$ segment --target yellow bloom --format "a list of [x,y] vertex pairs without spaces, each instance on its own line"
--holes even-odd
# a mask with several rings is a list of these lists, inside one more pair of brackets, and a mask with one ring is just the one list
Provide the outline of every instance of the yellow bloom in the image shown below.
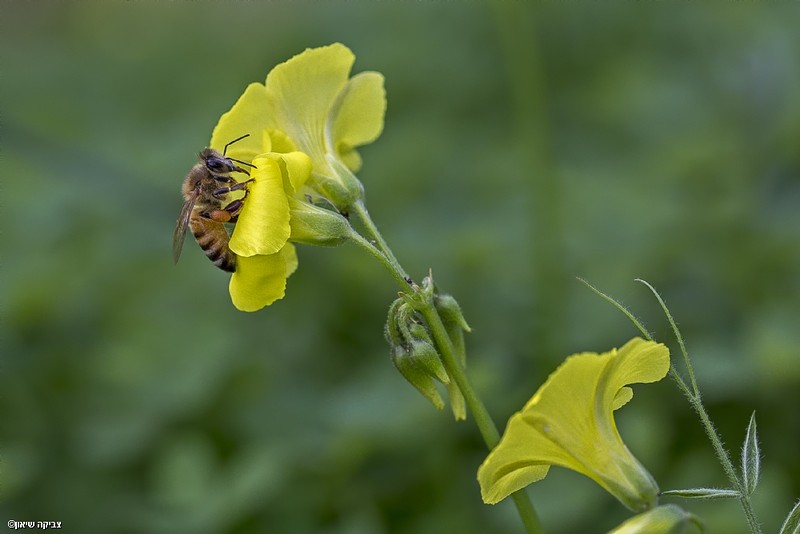
[[310,175],[311,163],[307,155],[300,152],[281,154],[272,152],[255,157],[247,197],[229,243],[230,248],[237,256],[236,270],[231,277],[229,288],[233,304],[242,311],[255,311],[283,297],[287,278],[294,272],[298,264],[296,252],[290,241],[327,245],[339,244],[349,236],[350,226],[340,214],[299,201],[296,197]]
[[704,530],[702,524],[698,518],[675,505],[662,505],[630,518],[610,532],[609,534],[685,534],[691,531],[700,532]]
[[342,208],[361,198],[363,194],[361,185],[352,173],[361,167],[361,159],[355,148],[374,141],[382,131],[386,102],[382,74],[375,72],[364,72],[348,78],[356,56],[340,42],[331,45],[307,50],[274,68],[267,77],[265,84],[252,83],[229,112],[222,116],[213,133],[211,147],[219,149],[231,140],[249,132],[249,137],[229,147],[228,156],[248,162],[262,153],[299,151],[308,155],[312,163],[312,174],[307,185]]
[[658,491],[655,481],[625,446],[618,432],[612,412],[628,402],[634,393],[626,384],[655,382],[664,377],[669,370],[669,351],[664,345],[635,338],[622,347],[602,354],[584,353],[571,356],[554,372],[520,412],[513,415],[499,444],[488,456],[479,469],[478,476],[484,502],[494,504],[516,491],[545,477],[551,465],[565,466],[591,478],[632,510],[639,511],[649,509],[655,504]]
[[233,304],[242,311],[255,311],[283,297],[287,279],[298,266],[296,251],[290,241],[318,245],[337,245],[347,238],[352,230],[346,220],[334,211],[321,208],[305,201],[307,192],[318,192],[342,209],[362,196],[364,190],[353,174],[362,163],[355,147],[374,141],[381,132],[386,102],[382,75],[367,71],[349,79],[349,73],[355,58],[349,49],[339,43],[308,50],[277,66],[267,76],[266,84],[251,83],[229,112],[222,115],[213,132],[210,147],[220,150],[232,140],[248,135],[227,148],[226,156],[254,165],[246,199],[230,240],[230,248],[237,256],[237,265],[229,286]]

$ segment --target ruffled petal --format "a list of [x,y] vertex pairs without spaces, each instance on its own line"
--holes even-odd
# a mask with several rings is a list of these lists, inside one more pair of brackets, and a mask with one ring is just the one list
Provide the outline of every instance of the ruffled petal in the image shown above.
[[328,125],[331,129],[331,133],[336,152],[340,158],[352,171],[356,172],[360,167],[361,161],[355,147],[373,142],[382,132],[386,107],[386,96],[383,76],[376,72],[363,72],[351,78],[345,87],[338,103],[332,110]]
[[290,214],[288,200],[285,192],[281,166],[275,157],[260,157],[253,160],[256,167],[250,174],[255,181],[248,185],[249,192],[232,235],[229,247],[239,256],[248,257],[256,255],[268,255],[276,253],[286,244],[291,231],[289,221]]
[[253,312],[271,304],[284,296],[287,276],[287,262],[282,251],[276,254],[237,258],[236,270],[231,277],[229,290],[233,304],[238,310]]
[[296,270],[298,266],[298,258],[296,252],[296,248],[292,243],[287,243],[280,253],[285,263],[286,275],[285,273],[286,278],[292,275]]
[[210,146],[222,153],[226,144],[246,134],[249,136],[229,146],[225,156],[250,163],[257,155],[272,151],[272,144],[268,131],[271,127],[269,119],[271,115],[271,107],[265,86],[258,83],[251,83],[242,95],[230,110],[222,115],[212,134]]
[[311,157],[317,170],[327,169],[327,164],[323,155],[328,151],[325,145],[324,132],[329,111],[347,82],[355,57],[349,49],[339,42],[328,46],[306,50],[274,68],[267,77],[266,88],[273,105],[272,114],[277,128],[285,132],[294,142],[300,151],[305,152]]
[[635,337],[618,350],[616,358],[612,359],[608,373],[604,375],[598,385],[604,393],[603,402],[607,405],[612,405],[621,388],[627,384],[656,382],[665,377],[669,369],[669,352],[665,345],[643,340]]
[[510,418],[507,428],[499,445],[495,447],[479,468],[478,475],[483,501],[488,504],[495,504],[514,492],[544,478],[552,464],[570,461],[571,457],[564,455],[564,451],[539,433],[534,428],[523,421],[521,414],[517,413]]
[[585,353],[571,356],[554,372],[521,411],[512,417],[500,443],[490,454],[479,470],[479,479],[485,501],[494,503],[530,483],[540,479],[547,473],[543,466],[556,465],[567,467],[590,477],[632,509],[642,509],[654,501],[657,490],[654,481],[625,446],[617,430],[612,412],[632,398],[632,391],[624,384],[655,381],[665,377],[669,367],[669,352],[665,346],[636,338],[621,348],[603,354]]
[[285,187],[287,194],[291,196],[300,191],[303,186],[310,176],[312,164],[310,159],[304,152],[291,152],[289,153],[280,155],[284,174],[286,178]]

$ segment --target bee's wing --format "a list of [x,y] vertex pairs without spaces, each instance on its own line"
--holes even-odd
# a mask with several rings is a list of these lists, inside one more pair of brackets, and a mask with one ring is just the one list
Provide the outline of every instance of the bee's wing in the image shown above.
[[182,249],[185,238],[187,227],[197,198],[199,194],[199,189],[196,189],[183,205],[177,221],[173,236],[173,245],[172,249],[174,262],[177,263],[181,254]]

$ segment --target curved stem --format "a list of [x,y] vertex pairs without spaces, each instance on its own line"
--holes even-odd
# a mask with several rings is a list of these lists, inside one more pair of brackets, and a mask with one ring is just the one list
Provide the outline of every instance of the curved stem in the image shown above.
[[[473,388],[467,376],[464,367],[458,362],[462,361],[451,340],[434,305],[430,302],[425,302],[419,310],[429,327],[433,338],[448,374],[455,381],[462,393],[468,407],[489,450],[493,449],[500,442],[500,434],[488,411]],[[543,532],[536,512],[524,488],[512,494],[512,498],[528,533],[538,533]]]
[[353,231],[350,237],[353,243],[365,250],[382,263],[393,276],[400,286],[407,290],[408,287],[408,279],[402,271],[395,269],[394,265],[388,256],[375,246],[358,233]]
[[672,315],[661,296],[651,284],[641,279],[635,280],[645,285],[655,297],[667,318],[679,345],[689,377],[690,384],[688,386],[672,365],[670,370],[695,411],[698,415],[720,463],[729,481],[739,493],[739,500],[751,533],[760,534],[762,530],[752,507],[748,490],[738,474],[729,454],[724,445],[704,406],[691,362],[681,333]]
[[[448,374],[457,384],[489,450],[493,449],[500,442],[500,434],[487,409],[471,385],[464,368],[459,362],[464,361],[463,356],[454,345],[431,298],[415,298],[418,310],[425,319]],[[401,266],[369,215],[362,201],[358,201],[349,207],[349,212],[358,218],[372,241],[369,241],[355,231],[352,236],[353,242],[368,252],[383,264],[405,292],[410,287],[415,287],[407,273]],[[512,498],[527,532],[531,534],[538,534],[543,532],[538,516],[524,488],[512,494]]]
[[359,220],[364,226],[368,234],[374,240],[374,246],[384,254],[386,259],[391,266],[390,270],[394,274],[398,274],[409,284],[411,279],[402,267],[392,252],[390,248],[380,233],[377,227],[372,220],[362,200],[359,200],[350,206],[349,211],[357,216]]

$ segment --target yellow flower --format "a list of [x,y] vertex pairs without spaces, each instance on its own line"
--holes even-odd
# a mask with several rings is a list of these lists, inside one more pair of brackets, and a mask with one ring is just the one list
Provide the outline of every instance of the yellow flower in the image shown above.
[[602,354],[584,353],[571,356],[554,372],[520,412],[513,415],[499,444],[488,456],[479,469],[478,476],[484,502],[494,504],[516,491],[545,477],[551,465],[567,467],[588,476],[635,512],[651,508],[656,502],[658,488],[651,476],[629,451],[620,437],[612,413],[628,402],[634,394],[627,384],[655,382],[664,377],[669,370],[669,351],[664,345],[635,338],[622,347]]
[[[691,531],[700,532],[704,531],[703,525],[698,518],[675,505],[662,505],[630,518],[610,532],[609,534],[685,534]],[[697,528],[692,529],[692,525]]]
[[318,245],[337,245],[349,237],[352,231],[346,220],[336,212],[305,201],[308,193],[317,192],[341,209],[362,197],[363,189],[353,174],[360,167],[361,159],[354,148],[375,140],[382,130],[386,102],[382,75],[367,71],[349,79],[349,73],[355,58],[349,49],[339,43],[308,50],[277,66],[267,76],[266,84],[251,83],[229,112],[222,115],[213,132],[210,146],[221,151],[232,140],[248,135],[227,147],[226,157],[253,164],[247,196],[230,240],[230,248],[237,256],[237,264],[229,288],[233,304],[242,311],[255,311],[283,297],[287,279],[298,266],[296,251],[290,241]]
[[355,148],[374,141],[382,131],[386,102],[382,74],[375,72],[363,72],[350,78],[349,74],[355,59],[353,53],[341,43],[307,50],[274,68],[267,77],[265,84],[251,83],[231,110],[222,116],[213,133],[211,147],[220,149],[229,141],[247,133],[249,137],[229,147],[228,156],[249,162],[262,153],[299,151],[308,155],[312,163],[312,172],[307,185],[343,209],[363,196],[362,186],[352,173],[361,167],[361,159]]
[[242,311],[255,311],[283,297],[287,278],[294,272],[298,264],[295,248],[289,241],[323,245],[339,244],[349,236],[350,226],[340,214],[298,200],[297,195],[310,175],[311,161],[302,151],[283,154],[272,152],[254,158],[251,174],[253,181],[248,186],[249,192],[231,237],[229,247],[237,256],[236,270],[231,277],[229,288],[233,304]]

